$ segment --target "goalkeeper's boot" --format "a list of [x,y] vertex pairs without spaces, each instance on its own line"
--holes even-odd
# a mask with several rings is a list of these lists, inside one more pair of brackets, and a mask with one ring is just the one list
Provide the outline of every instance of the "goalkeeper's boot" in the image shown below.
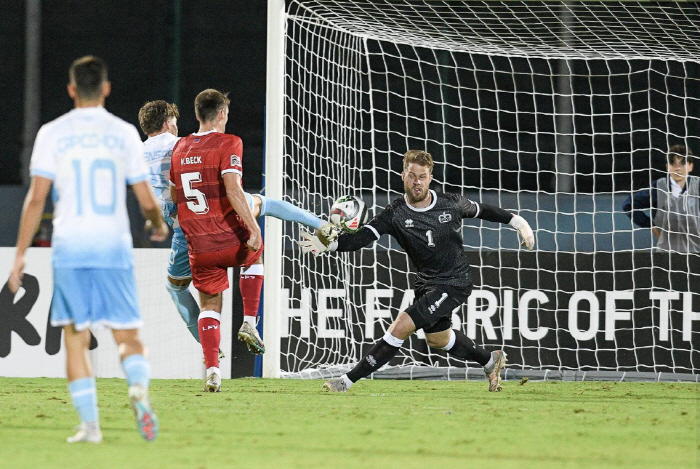
[[68,443],[84,442],[89,443],[93,443],[97,444],[102,442],[102,435],[100,427],[98,422],[91,422],[89,423],[83,423],[77,427],[78,431],[75,435],[67,438]]
[[218,369],[212,368],[207,369],[207,377],[204,388],[204,392],[220,392],[221,388],[221,378]]
[[325,391],[332,392],[347,392],[347,387],[346,383],[342,377],[338,378],[334,378],[324,383],[323,388]]
[[506,366],[506,353],[502,351],[495,351],[490,354],[493,362],[490,368],[484,368],[485,373],[489,381],[489,392],[499,392],[502,390],[500,374],[501,370]]
[[[222,349],[219,348],[218,353],[218,359],[221,360],[225,358],[225,355]],[[203,356],[202,361],[202,363],[206,364],[206,360]]]
[[148,397],[148,390],[141,385],[133,385],[128,388],[128,393],[136,418],[139,432],[146,441],[152,441],[157,437],[159,429],[158,420],[150,405]]
[[256,328],[252,326],[248,323],[244,321],[241,327],[238,332],[238,340],[245,342],[249,351],[256,355],[265,353],[265,347],[263,342],[258,333]]

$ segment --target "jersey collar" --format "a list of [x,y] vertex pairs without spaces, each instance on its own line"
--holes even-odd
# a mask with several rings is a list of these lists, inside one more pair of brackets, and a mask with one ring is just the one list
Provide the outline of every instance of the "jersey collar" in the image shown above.
[[92,106],[90,107],[72,108],[69,113],[76,114],[100,114],[108,112],[103,106]]
[[[180,137],[175,136],[169,132],[166,131],[154,136],[146,138],[148,139],[146,140],[152,140],[150,139],[157,140],[164,140],[169,139],[171,138],[175,140],[179,140]],[[167,136],[169,135],[170,137]]]
[[423,212],[427,211],[431,209],[435,206],[437,199],[437,195],[434,190],[429,190],[430,193],[432,198],[432,201],[430,205],[424,208],[416,208],[409,203],[408,199],[406,194],[404,194],[404,199],[409,209],[416,212]]
[[209,135],[207,134],[218,132],[215,130],[209,130],[211,131],[200,132],[196,132],[191,135],[195,136],[200,136]]
[[669,189],[671,193],[672,193],[674,197],[678,197],[683,194],[686,190],[688,185],[688,181],[686,178],[686,183],[684,188],[681,188],[679,184],[672,178],[670,176],[668,177],[669,181]]

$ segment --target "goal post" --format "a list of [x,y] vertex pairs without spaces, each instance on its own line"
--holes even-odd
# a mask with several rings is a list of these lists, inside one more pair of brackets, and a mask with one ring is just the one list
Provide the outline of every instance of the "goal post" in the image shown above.
[[[284,196],[283,168],[281,162],[283,157],[284,101],[284,76],[285,0],[268,0],[267,25],[266,105],[265,160],[264,168],[265,196],[281,200]],[[280,374],[280,325],[279,316],[280,290],[282,275],[282,258],[283,240],[282,222],[272,217],[266,217],[265,222],[265,251],[264,258],[265,278],[263,296],[263,334],[267,352],[263,358],[263,377],[278,378]]]
[[[433,190],[456,193],[521,214],[536,231],[536,252],[521,252],[514,230],[493,223],[465,220],[463,234],[476,285],[467,305],[453,312],[453,325],[487,348],[507,350],[511,376],[626,378],[698,380],[700,364],[700,254],[659,252],[650,229],[634,226],[621,207],[627,197],[665,175],[665,155],[670,145],[683,144],[700,153],[700,44],[697,39],[700,11],[695,4],[503,2],[312,0],[269,1],[268,80],[265,191],[325,217],[333,200],[342,195],[360,195],[374,215],[403,192],[400,176],[403,153],[412,148],[428,150],[436,161]],[[296,245],[300,228],[292,223],[266,222],[265,342],[264,376],[306,378],[335,376],[351,368],[413,299],[413,268],[396,240],[385,238],[361,251],[318,256],[302,255]],[[376,377],[464,379],[484,375],[476,364],[461,362],[426,346],[419,332]]]

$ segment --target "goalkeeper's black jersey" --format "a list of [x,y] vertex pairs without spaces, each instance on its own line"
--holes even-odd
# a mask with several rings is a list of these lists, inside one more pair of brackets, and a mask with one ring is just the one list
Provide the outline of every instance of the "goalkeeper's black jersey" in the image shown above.
[[417,270],[416,285],[449,285],[459,287],[466,287],[472,285],[470,264],[463,248],[462,219],[476,217],[479,213],[480,208],[478,204],[460,195],[431,192],[432,202],[427,208],[415,209],[406,202],[405,196],[395,200],[366,225],[378,238],[383,234],[388,234],[394,237],[406,252]]

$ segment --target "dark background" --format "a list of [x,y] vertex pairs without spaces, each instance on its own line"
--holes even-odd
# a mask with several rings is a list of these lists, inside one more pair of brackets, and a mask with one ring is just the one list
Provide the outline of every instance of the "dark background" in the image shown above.
[[[346,192],[356,186],[371,187],[386,180],[390,190],[401,193],[400,161],[407,148],[423,148],[433,154],[435,185],[447,191],[484,190],[505,192],[570,193],[577,195],[622,194],[651,185],[651,181],[665,175],[665,155],[670,145],[683,144],[700,151],[700,65],[697,61],[700,18],[700,4],[688,2],[478,2],[434,2],[425,8],[422,2],[403,2],[393,11],[393,2],[357,0],[340,15],[343,4],[316,2],[313,14],[293,3],[289,9],[298,19],[288,23],[287,131],[285,135],[285,171],[304,183],[303,191],[325,195],[340,185]],[[313,186],[315,173],[337,162],[335,174]],[[317,16],[357,35],[351,39],[333,29],[326,31]],[[565,3],[571,15],[571,26],[564,28],[557,9]],[[437,45],[452,40],[453,48],[440,50]],[[567,40],[563,29],[572,30],[579,36]],[[541,211],[556,211],[556,206],[540,206]],[[348,138],[346,147],[334,143]],[[353,122],[347,129],[342,122]]]
[[[108,63],[112,92],[106,103],[109,111],[138,127],[137,113],[146,101],[161,99],[176,103],[180,108],[180,136],[199,130],[194,114],[194,98],[202,89],[215,88],[229,93],[231,104],[227,131],[241,136],[244,143],[245,187],[253,192],[262,188],[266,52],[266,1],[160,0],[115,2],[104,0],[43,0],[41,11],[41,125],[71,110],[73,103],[66,91],[69,66],[74,59],[90,54],[103,58]],[[2,105],[0,123],[4,136],[4,146],[0,160],[0,185],[22,185],[21,162],[24,102],[26,1],[0,1],[0,101]],[[253,376],[254,360],[243,344],[235,340],[222,366],[231,365],[234,376]],[[148,245],[139,215],[131,216],[135,245]],[[241,299],[237,288],[234,288],[233,322],[236,332],[242,320]],[[20,207],[21,199],[10,202]],[[17,228],[11,227],[12,240]],[[12,213],[13,222],[20,215]]]
[[[41,12],[41,125],[72,109],[72,102],[67,94],[68,69],[73,59],[90,54],[102,57],[108,63],[112,92],[105,105],[108,110],[138,127],[137,114],[140,107],[149,100],[162,99],[177,103],[181,111],[180,134],[185,135],[198,130],[193,107],[195,95],[208,87],[230,92],[231,104],[228,131],[243,138],[247,189],[262,188],[262,163],[264,126],[266,34],[266,1],[160,0],[115,2],[106,0],[43,0]],[[0,99],[3,111],[0,116],[5,142],[0,162],[0,184],[21,184],[20,163],[23,125],[25,48],[25,1],[12,0],[0,2],[0,64]]]
[[[244,142],[245,183],[248,190],[262,189],[266,55],[266,0],[163,0],[117,2],[104,0],[43,0],[41,11],[41,125],[61,115],[73,107],[65,89],[68,67],[75,58],[91,53],[108,61],[113,89],[105,107],[118,116],[136,125],[138,109],[148,100],[163,99],[177,103],[181,110],[180,135],[198,130],[192,106],[197,93],[208,87],[230,92],[231,112],[227,131],[241,136]],[[459,188],[465,175],[483,189],[553,191],[556,172],[554,161],[557,152],[552,98],[560,65],[557,60],[508,58],[475,54],[449,55],[404,45],[368,42],[373,72],[371,79],[376,94],[390,88],[397,93],[391,100],[376,99],[377,148],[404,148],[406,131],[419,142],[423,137],[470,146],[464,149],[464,175],[438,163],[435,177]],[[664,150],[674,143],[685,143],[700,152],[700,100],[696,99],[700,78],[700,64],[692,62],[621,60],[573,60],[567,65],[572,77],[574,123],[573,152],[576,193],[619,192],[642,188],[664,173]],[[0,184],[22,184],[21,161],[23,123],[26,2],[21,0],[0,1],[0,100],[3,106],[0,121],[6,139],[0,161]],[[429,99],[443,94],[447,103],[466,103],[461,111],[447,107],[425,108],[417,102],[404,111],[415,117],[397,133],[382,134],[385,113],[402,109],[403,96],[421,96],[426,92]],[[416,65],[420,59],[448,64],[455,60],[464,73],[454,77],[448,70],[439,77]],[[693,3],[676,5],[690,21],[700,22],[700,7]],[[427,85],[421,79],[461,84],[461,92]],[[402,66],[409,79],[389,75],[384,67]],[[449,122],[464,122],[467,126],[458,130],[440,123],[444,112]],[[426,148],[441,160],[455,155],[444,155],[439,144]],[[383,62],[393,55],[404,57],[400,64]],[[503,173],[515,171],[519,176],[503,179]],[[384,166],[389,163],[379,160],[373,163]]]

